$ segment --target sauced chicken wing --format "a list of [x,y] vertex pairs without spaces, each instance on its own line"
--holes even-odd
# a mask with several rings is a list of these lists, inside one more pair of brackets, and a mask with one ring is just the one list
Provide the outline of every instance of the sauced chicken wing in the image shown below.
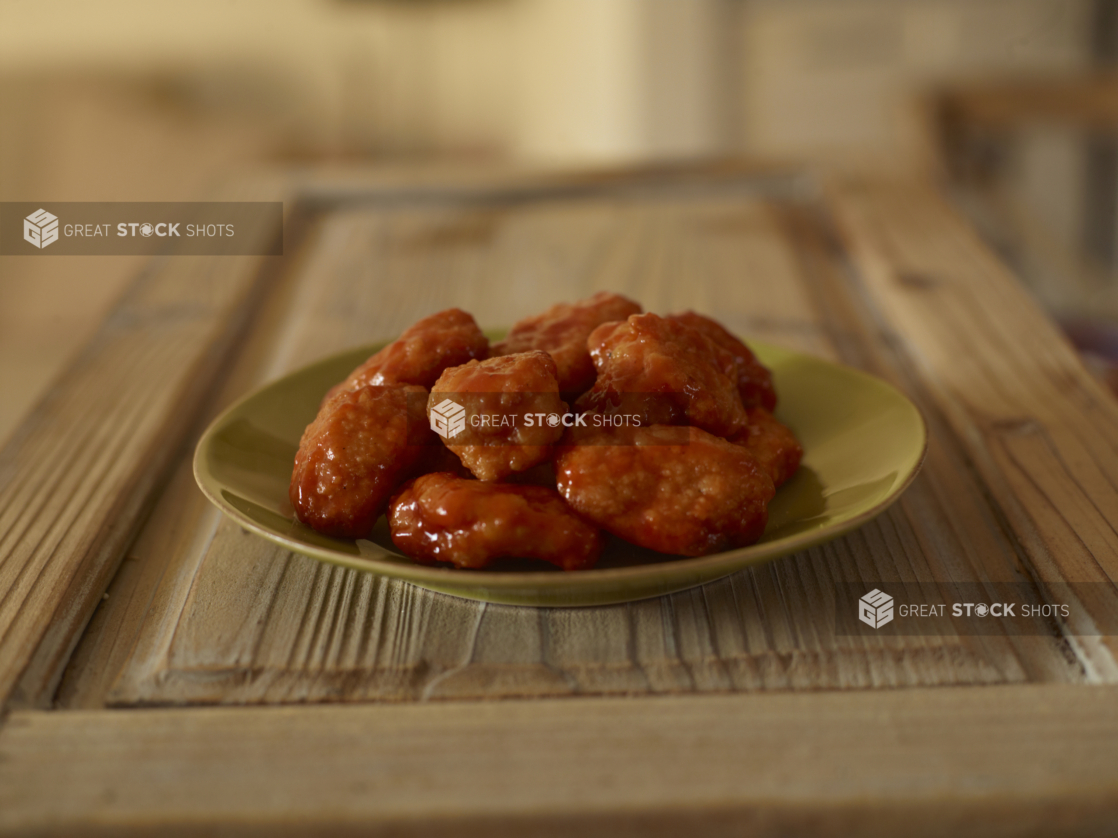
[[741,432],[730,438],[730,442],[744,446],[757,460],[769,475],[777,488],[793,476],[800,464],[803,454],[803,448],[790,429],[763,408],[755,407],[748,410],[748,424]]
[[654,426],[573,432],[559,449],[555,463],[559,491],[571,506],[584,517],[632,543],[665,553],[695,556],[751,544],[762,536],[767,520],[767,505],[776,492],[770,477],[747,450],[694,427]]
[[[553,445],[563,434],[562,418],[568,407],[560,398],[555,363],[546,352],[530,351],[470,363],[449,369],[440,376],[429,396],[428,411],[434,421],[448,421],[444,443],[479,480],[497,481],[550,459]],[[455,415],[458,419],[457,426],[453,425]]]
[[598,377],[592,389],[578,400],[579,411],[610,414],[624,413],[639,415],[643,425],[664,424],[693,424],[719,436],[730,436],[745,426],[746,416],[736,384],[736,363],[729,352],[716,345],[700,332],[685,325],[650,313],[630,316],[625,323],[603,325],[588,339],[598,371]]
[[459,309],[453,308],[436,313],[418,321],[401,334],[399,338],[373,355],[353,372],[346,380],[331,390],[326,399],[343,390],[354,390],[367,384],[379,386],[394,384],[411,384],[430,388],[445,370],[485,356],[488,349],[488,340],[478,327],[472,316]]
[[337,537],[361,538],[369,534],[392,494],[418,464],[428,448],[429,436],[433,436],[421,411],[413,409],[409,415],[409,394],[425,395],[425,389],[415,386],[376,387],[366,386],[356,390],[340,392],[324,404],[316,418],[304,431],[296,457],[289,494],[299,520],[320,532]]
[[[574,304],[560,304],[514,325],[507,338],[491,347],[470,314],[452,308],[422,319],[335,386],[302,436],[289,493],[299,520],[321,532],[337,537],[366,538],[386,507],[394,543],[417,561],[480,569],[503,557],[536,558],[570,571],[594,566],[604,545],[604,529],[637,545],[670,554],[695,556],[752,544],[763,534],[775,488],[792,477],[804,453],[791,430],[771,415],[777,399],[770,373],[739,340],[713,320],[689,311],[665,317],[642,313],[639,304],[604,291]],[[568,413],[566,399],[580,396],[577,415]]]
[[587,347],[596,372],[601,372],[607,359],[608,351],[608,338],[619,328],[627,324],[627,319],[619,321],[610,321],[597,326],[587,339]]
[[445,446],[436,436],[430,444],[425,446],[425,450],[414,472],[416,476],[423,474],[439,472],[446,472],[465,479],[475,479],[472,474],[462,463],[456,454]]
[[642,310],[640,305],[622,296],[604,291],[573,304],[557,304],[540,314],[523,319],[513,326],[505,339],[493,345],[490,350],[491,356],[500,356],[531,350],[542,350],[548,352],[556,362],[560,392],[568,396],[576,396],[590,387],[594,380],[595,372],[587,348],[587,338],[596,327],[605,322],[622,320]]
[[743,404],[747,408],[757,406],[762,407],[771,413],[775,407],[777,399],[770,371],[759,362],[749,348],[717,322],[691,311],[668,315],[668,319],[684,324],[702,333],[718,346],[730,352],[734,358],[736,366],[736,380]]
[[523,557],[540,559],[568,571],[593,567],[603,547],[603,534],[572,511],[556,490],[532,485],[495,484],[461,479],[446,473],[424,474],[408,484],[391,500],[389,522],[393,541],[404,553],[421,562],[449,562],[460,568],[482,568],[503,557]]

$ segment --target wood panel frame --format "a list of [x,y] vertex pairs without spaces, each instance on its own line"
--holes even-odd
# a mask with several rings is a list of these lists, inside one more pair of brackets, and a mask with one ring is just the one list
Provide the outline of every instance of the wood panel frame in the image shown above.
[[1118,687],[1032,686],[657,698],[637,700],[591,699],[389,705],[13,713],[0,735],[0,832],[25,835],[140,835],[144,834],[473,836],[495,835],[914,836],[1107,836],[1118,823]]
[[[1104,834],[1118,827],[1118,697],[1113,686],[1064,685],[603,700],[445,703],[431,705],[199,710],[55,711],[40,709],[53,693],[67,658],[180,446],[198,422],[203,397],[221,384],[221,354],[243,336],[269,279],[265,264],[245,262],[167,282],[174,268],[141,276],[127,300],[0,454],[0,490],[6,527],[0,541],[0,695],[9,709],[0,732],[0,830],[22,834],[143,832],[154,827],[186,833],[218,827],[232,833],[375,831],[404,834],[677,832],[863,834]],[[1069,627],[1094,681],[1114,682],[1118,522],[1118,407],[1008,273],[928,184],[860,180],[834,183],[828,195],[875,303],[908,343],[1021,547],[1021,558],[1040,585],[1087,579],[1107,594],[1080,603],[1083,625]],[[724,178],[732,167],[704,171],[624,173],[569,180],[488,176],[460,187],[528,192],[543,188],[592,190],[619,179],[638,189],[671,177]],[[161,350],[181,353],[139,412],[120,412],[116,437],[90,440],[80,424],[84,416],[113,416]],[[283,182],[280,193],[301,195],[305,210],[329,183]],[[397,197],[405,182],[391,178],[364,182]],[[84,451],[91,459],[80,475],[59,467]]]

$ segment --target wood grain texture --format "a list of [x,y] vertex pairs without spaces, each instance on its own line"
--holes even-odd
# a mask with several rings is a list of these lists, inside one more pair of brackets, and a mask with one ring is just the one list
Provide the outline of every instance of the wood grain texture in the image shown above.
[[[36,703],[50,697],[67,659],[161,482],[178,457],[201,399],[221,370],[223,355],[234,346],[263,286],[266,257],[226,257],[156,261],[136,282],[81,355],[12,436],[0,455],[0,702]],[[230,200],[277,196],[275,186],[259,183],[232,187],[221,197]],[[276,231],[245,228],[244,235],[270,238]]]
[[[211,412],[255,384],[330,352],[397,333],[420,316],[457,304],[486,324],[506,324],[551,303],[610,287],[662,312],[690,307],[713,314],[738,332],[860,366],[893,381],[914,398],[928,419],[932,442],[923,474],[894,508],[849,537],[691,591],[629,605],[569,610],[544,610],[480,605],[290,555],[222,519],[199,498],[184,464],[162,497],[78,649],[58,696],[63,706],[205,703],[259,703],[608,694],[643,694],[1112,679],[1113,659],[1097,641],[1068,638],[1057,625],[1038,627],[1036,635],[963,636],[948,622],[939,635],[912,637],[837,636],[833,614],[821,607],[840,584],[892,585],[937,602],[961,582],[985,586],[1033,577],[1000,502],[976,476],[975,453],[950,420],[951,405],[914,355],[906,333],[879,310],[818,205],[792,202],[749,181],[738,186],[570,197],[531,193],[514,201],[482,192],[476,200],[372,200],[374,207],[325,210],[271,304]],[[1034,601],[1046,601],[1038,583]]]
[[944,416],[965,447],[993,501],[1020,546],[1022,564],[1042,588],[1060,589],[1062,595],[1077,600],[1067,628],[1087,669],[1106,681],[1118,678],[1114,657],[1118,612],[1118,401],[1084,369],[1072,347],[975,235],[929,186],[849,182],[834,187],[835,208],[871,296],[894,328],[901,332]]
[[144,711],[15,712],[0,733],[0,831],[25,835],[240,834],[559,835],[637,835],[1004,836],[1111,835],[1118,822],[1118,688],[1044,686],[608,700],[458,703],[424,706],[180,709]]

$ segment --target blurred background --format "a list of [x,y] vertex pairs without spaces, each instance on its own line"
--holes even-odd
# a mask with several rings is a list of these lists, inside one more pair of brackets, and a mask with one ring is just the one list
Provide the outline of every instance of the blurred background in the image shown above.
[[[185,200],[205,198],[224,177],[258,167],[351,163],[420,166],[436,161],[470,165],[518,163],[582,167],[733,156],[845,171],[863,168],[938,179],[1067,329],[1100,376],[1109,376],[1118,341],[1110,324],[1118,311],[1118,74],[1118,0],[191,0],[0,0],[0,200]],[[0,441],[92,331],[143,259],[139,257],[1,257],[0,288]]]

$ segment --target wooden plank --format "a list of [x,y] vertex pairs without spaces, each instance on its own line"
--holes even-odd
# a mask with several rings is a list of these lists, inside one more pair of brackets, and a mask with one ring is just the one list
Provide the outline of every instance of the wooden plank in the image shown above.
[[1118,606],[1118,401],[1087,372],[1071,346],[1015,280],[929,184],[861,181],[836,182],[832,191],[834,206],[871,296],[895,330],[902,334],[943,415],[965,447],[991,498],[1020,546],[1022,568],[1043,588],[1075,603],[1067,627],[1080,658],[1097,679],[1118,680],[1115,659]]
[[[252,312],[265,278],[265,269],[278,263],[275,257],[215,257],[165,260],[140,277],[79,358],[17,430],[0,455],[0,667],[0,703],[14,693],[16,702],[40,702],[53,691],[65,662],[151,502],[151,493],[165,480],[206,393]],[[224,199],[275,199],[277,185],[261,183],[231,187]],[[245,229],[245,235],[271,238],[275,230]]]
[[[271,374],[273,359],[281,356],[286,334],[281,327],[284,313],[301,303],[290,280],[306,257],[302,241],[314,242],[316,227],[310,222],[299,242],[291,243],[285,261],[288,269],[271,278],[270,292],[260,303],[255,327],[244,343],[237,360],[215,397],[201,412],[202,419],[180,457],[171,480],[155,500],[154,510],[134,543],[130,545],[119,570],[74,653],[70,674],[59,687],[68,704],[100,704],[123,664],[134,652],[146,619],[150,614],[177,615],[198,567],[190,559],[205,552],[223,518],[196,488],[191,468],[193,447],[202,428],[225,406]],[[174,627],[149,626],[152,635],[161,636]],[[83,678],[74,678],[73,669],[81,671]]]
[[282,551],[244,533],[197,502],[185,467],[162,499],[77,653],[59,696],[64,705],[402,700],[584,694],[624,694],[1078,680],[1094,676],[1054,627],[1034,636],[958,636],[950,624],[939,635],[922,637],[840,637],[825,602],[841,584],[916,586],[939,601],[956,581],[983,585],[1017,578],[1018,550],[973,472],[968,453],[939,411],[903,341],[865,302],[820,214],[748,192],[733,196],[700,193],[679,197],[624,197],[401,207],[327,213],[298,266],[284,277],[284,292],[217,402],[224,404],[254,383],[332,351],[397,332],[417,317],[448,305],[462,305],[485,323],[506,323],[554,301],[609,286],[662,311],[693,307],[713,313],[736,330],[864,367],[893,380],[916,399],[928,417],[933,443],[924,474],[894,509],[852,536],[687,593],[625,606],[548,612],[477,604],[326,566]]
[[1057,123],[1100,132],[1113,132],[1118,129],[1118,77],[1113,73],[1095,73],[1090,75],[1060,79],[990,82],[945,89],[935,93],[935,104],[943,110],[945,118],[958,121],[965,127],[991,131],[1003,131],[1031,125]]
[[1118,688],[1049,686],[692,697],[629,701],[603,699],[389,706],[43,712],[16,712],[0,732],[0,832],[32,835],[192,834],[220,829],[222,834],[593,835],[936,835],[1111,835],[1118,820]]

